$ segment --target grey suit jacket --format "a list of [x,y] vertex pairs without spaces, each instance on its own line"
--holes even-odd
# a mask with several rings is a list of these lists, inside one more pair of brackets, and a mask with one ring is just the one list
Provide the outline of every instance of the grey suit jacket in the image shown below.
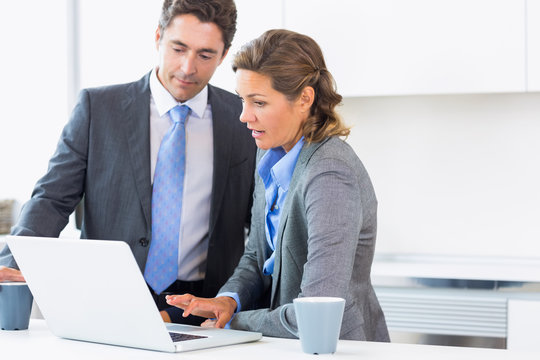
[[[263,181],[256,175],[251,228],[249,239],[245,252],[235,272],[219,292],[237,292],[243,309],[232,319],[231,328],[259,331],[268,336],[287,337],[293,336],[280,324],[279,315],[282,306],[297,297],[318,296],[336,296],[345,298],[346,302],[340,338],[344,339],[389,341],[385,319],[371,284],[370,271],[374,252],[376,233],[376,212],[377,202],[371,182],[365,168],[348,144],[338,138],[330,138],[322,142],[304,146],[299,155],[282,211],[277,238],[274,272],[270,278],[262,273],[264,261],[272,254],[265,238],[265,191]],[[297,326],[293,307],[288,307],[285,314],[291,325]]]
[[[30,200],[24,205],[17,224],[12,230],[12,234],[56,237],[67,223],[69,217],[84,195],[84,215],[81,238],[123,240],[129,244],[142,272],[145,265],[151,239],[151,200],[152,188],[150,176],[150,137],[149,132],[150,104],[149,73],[138,81],[126,84],[83,90],[69,122],[64,129],[46,175],[38,181]],[[244,250],[245,228],[249,222],[256,148],[249,130],[239,121],[242,105],[237,96],[209,85],[209,102],[212,108],[214,143],[214,167],[206,277],[203,293],[212,297],[232,273]],[[0,264],[17,267],[8,249],[0,253]]]

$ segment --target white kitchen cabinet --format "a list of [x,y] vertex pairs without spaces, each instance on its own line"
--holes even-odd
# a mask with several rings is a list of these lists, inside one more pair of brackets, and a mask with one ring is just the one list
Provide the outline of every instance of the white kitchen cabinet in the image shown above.
[[527,91],[540,91],[540,0],[527,0],[527,56]]
[[233,56],[245,43],[259,36],[265,31],[269,29],[283,27],[282,16],[283,10],[282,5],[282,1],[252,0],[235,0],[238,14],[237,17],[237,30],[230,50],[223,62],[216,71],[210,82],[212,84],[228,90],[235,93],[235,79],[234,74],[231,68]]
[[329,69],[335,76],[339,92],[345,96],[469,93],[520,92],[525,91],[525,0],[339,0],[331,2],[320,0],[286,0],[284,25],[289,29],[310,35],[320,44],[324,52]]
[[530,351],[538,351],[538,333],[540,329],[540,301],[537,299],[508,299],[508,311],[507,350]]

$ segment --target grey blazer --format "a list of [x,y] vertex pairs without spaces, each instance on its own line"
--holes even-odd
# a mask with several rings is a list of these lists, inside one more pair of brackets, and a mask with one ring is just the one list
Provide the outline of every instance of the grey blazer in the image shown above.
[[[265,190],[262,180],[256,175],[251,228],[247,247],[234,274],[219,291],[238,293],[242,309],[231,321],[231,328],[259,331],[267,336],[286,337],[293,336],[280,324],[279,315],[282,305],[289,303],[296,297],[313,296],[336,296],[345,298],[346,302],[340,338],[359,340],[390,341],[384,317],[370,281],[370,271],[375,247],[377,202],[371,182],[363,165],[349,145],[335,136],[322,142],[304,146],[299,155],[282,211],[277,239],[274,272],[271,277],[263,275],[262,269],[265,260],[272,254],[265,238]],[[292,325],[297,326],[293,307],[289,307],[285,315]],[[263,155],[260,150],[258,160]]]
[[[123,240],[129,244],[142,272],[145,265],[151,239],[151,200],[152,188],[150,176],[150,137],[149,133],[150,101],[149,73],[136,82],[81,91],[78,102],[67,125],[64,129],[46,175],[36,183],[31,199],[24,205],[17,224],[12,230],[12,234],[56,237],[67,223],[69,217],[84,195],[84,215],[81,238]],[[214,166],[206,279],[203,292],[206,296],[213,296],[232,273],[244,250],[245,228],[249,223],[252,194],[256,147],[249,131],[239,120],[242,107],[239,97],[209,85],[209,102],[212,108],[214,143]],[[5,249],[0,255],[0,264],[17,267],[9,251]]]

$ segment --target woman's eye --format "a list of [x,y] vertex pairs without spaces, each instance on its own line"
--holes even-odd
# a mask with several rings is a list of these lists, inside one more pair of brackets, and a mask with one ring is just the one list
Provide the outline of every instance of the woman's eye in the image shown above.
[[259,107],[261,107],[265,105],[265,102],[259,101],[255,101],[254,104]]

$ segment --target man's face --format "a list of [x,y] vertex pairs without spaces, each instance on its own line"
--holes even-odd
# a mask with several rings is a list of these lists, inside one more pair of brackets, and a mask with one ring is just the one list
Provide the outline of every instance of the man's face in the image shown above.
[[186,14],[175,17],[166,29],[160,34],[159,28],[156,32],[156,44],[159,55],[159,62],[157,74],[158,78],[162,84],[177,101],[184,102],[194,97],[206,86],[216,69],[221,63],[226,54],[221,31],[215,23],[202,23],[194,15]]

